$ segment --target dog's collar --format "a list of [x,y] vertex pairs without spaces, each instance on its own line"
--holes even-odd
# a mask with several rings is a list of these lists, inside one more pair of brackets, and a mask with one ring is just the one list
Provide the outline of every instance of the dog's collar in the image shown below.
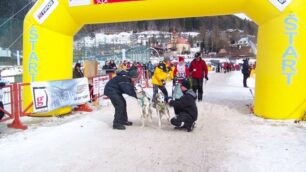
[[139,96],[139,99],[142,107],[143,105],[144,107],[144,97],[146,97],[142,95],[140,98]]
[[151,99],[150,98],[146,96],[145,92],[143,91],[140,97],[137,98],[140,100],[141,104],[142,107],[144,104],[144,99],[147,98],[150,102]]

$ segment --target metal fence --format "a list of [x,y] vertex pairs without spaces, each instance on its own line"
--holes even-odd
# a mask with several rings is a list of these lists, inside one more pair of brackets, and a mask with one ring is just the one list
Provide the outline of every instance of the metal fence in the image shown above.
[[[129,61],[134,61],[143,63],[147,63],[150,59],[150,48],[146,46],[134,46],[136,47],[131,47],[125,51],[125,59]],[[79,57],[79,54],[74,54],[74,56],[77,61],[82,60],[90,60],[105,61],[114,60],[116,64],[118,64],[122,61],[123,57],[122,52],[118,52],[113,51],[111,54],[103,55],[99,55],[98,53],[94,52],[95,50],[93,49],[91,53],[91,50],[87,50],[86,57]]]

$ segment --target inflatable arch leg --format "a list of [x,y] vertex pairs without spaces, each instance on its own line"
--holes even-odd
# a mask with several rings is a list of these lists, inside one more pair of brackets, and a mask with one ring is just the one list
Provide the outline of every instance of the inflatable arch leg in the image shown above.
[[[290,0],[281,2],[277,0],[264,1],[252,0],[221,0],[217,1],[213,0],[198,0],[177,2],[177,0],[109,0],[103,4],[95,4],[96,0],[38,0],[36,4],[26,16],[24,24],[24,82],[55,80],[70,79],[72,78],[73,37],[84,24],[118,22],[144,20],[222,15],[243,12],[250,16],[259,26],[258,51],[256,75],[255,114],[264,118],[279,119],[301,119],[304,115],[306,108],[305,97],[306,99],[306,69],[304,66],[306,63],[306,49],[302,47],[306,41],[306,12],[306,2],[303,0]],[[44,115],[64,114],[71,110],[67,107]],[[25,90],[24,99],[25,104],[31,103],[31,94],[29,90]]]
[[256,114],[265,118],[278,119],[302,119],[306,109],[306,70],[305,66],[306,62],[306,51],[304,45],[306,41],[305,8],[301,8],[293,12],[289,12],[285,13],[280,16],[260,25],[258,39],[258,48],[257,67],[256,72],[255,114]]

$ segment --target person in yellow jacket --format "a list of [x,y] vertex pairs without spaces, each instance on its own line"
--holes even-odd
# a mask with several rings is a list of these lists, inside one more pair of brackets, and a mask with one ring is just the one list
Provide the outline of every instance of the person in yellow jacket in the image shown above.
[[122,70],[126,70],[127,68],[127,61],[125,60],[122,62],[121,63],[118,68],[118,69]]
[[168,63],[170,59],[167,57],[165,57],[163,62],[161,62],[155,67],[152,78],[153,90],[153,108],[156,102],[156,94],[158,93],[158,89],[160,89],[164,95],[164,98],[167,103],[168,97],[168,93],[166,87],[165,89],[166,82],[170,77],[171,69],[169,69]]
[[172,80],[174,79],[174,75],[175,65],[173,65],[173,64],[169,62],[170,63],[167,63],[169,71],[169,78],[167,79]]

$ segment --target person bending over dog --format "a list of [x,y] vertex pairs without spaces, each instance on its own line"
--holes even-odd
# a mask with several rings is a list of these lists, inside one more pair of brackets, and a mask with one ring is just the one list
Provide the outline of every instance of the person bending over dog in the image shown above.
[[171,124],[175,126],[175,129],[187,129],[188,132],[192,131],[195,125],[195,121],[197,120],[198,112],[196,104],[196,101],[197,97],[195,92],[191,89],[190,88],[190,83],[188,79],[184,79],[181,84],[181,89],[184,95],[180,98],[175,100],[168,99],[170,100],[168,102],[170,106],[174,107],[174,109],[176,116],[170,120]]
[[122,94],[126,94],[130,96],[134,97],[137,99],[136,93],[134,88],[134,84],[138,78],[138,74],[137,70],[131,70],[127,71],[122,71],[116,74],[118,75],[109,81],[108,81],[105,87],[104,94],[105,95],[109,97],[115,109],[115,113],[113,123],[113,129],[124,130],[126,129],[124,125],[128,126],[132,126],[132,122],[129,122],[128,119],[126,106],[126,102]]

